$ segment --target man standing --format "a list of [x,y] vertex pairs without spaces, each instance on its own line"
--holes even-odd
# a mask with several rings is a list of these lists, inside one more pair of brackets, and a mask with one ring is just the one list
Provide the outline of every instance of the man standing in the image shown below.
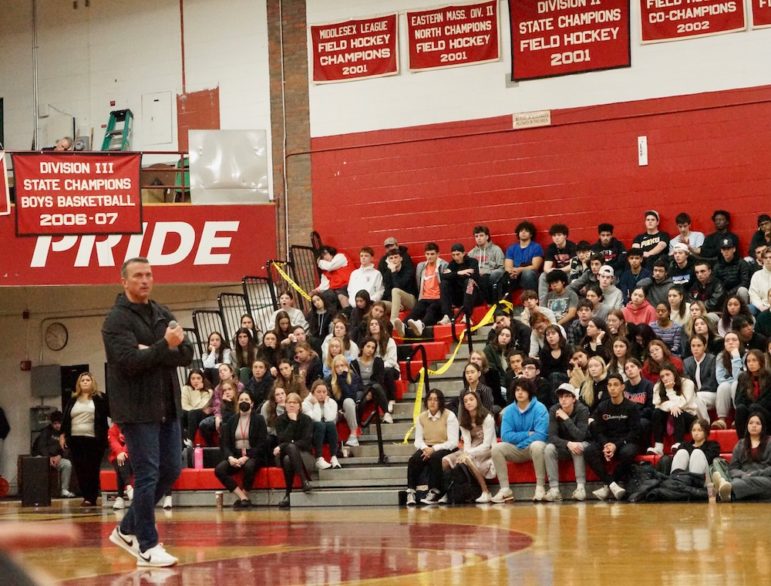
[[503,275],[504,254],[501,248],[491,242],[489,228],[484,225],[479,225],[474,227],[473,233],[476,245],[468,254],[468,256],[477,260],[479,264],[480,279],[479,284],[486,301],[491,305],[496,304],[495,286]]
[[167,552],[159,542],[154,513],[155,504],[170,489],[180,472],[181,435],[178,419],[181,413],[180,392],[176,367],[190,365],[193,355],[193,347],[169,311],[150,299],[153,286],[152,269],[147,258],[131,258],[124,263],[121,270],[121,280],[124,292],[117,297],[115,304],[103,324],[102,333],[107,359],[107,383],[112,418],[121,426],[132,461],[135,477],[133,502],[122,522],[111,533],[110,540],[136,557],[138,566],[161,567],[175,565],[178,560]]
[[[624,396],[624,383],[620,374],[614,373],[607,377],[608,400],[601,402],[593,414],[594,423],[592,433],[594,440],[584,451],[585,461],[603,483],[603,487],[592,492],[599,500],[605,500],[612,494],[616,500],[622,500],[627,491],[617,483],[627,476],[639,451],[639,408]],[[606,469],[606,463],[616,461],[617,465],[612,475]]]

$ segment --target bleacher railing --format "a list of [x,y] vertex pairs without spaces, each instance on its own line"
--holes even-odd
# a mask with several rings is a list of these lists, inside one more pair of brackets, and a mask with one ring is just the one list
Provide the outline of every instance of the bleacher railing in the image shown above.
[[209,352],[206,346],[210,334],[216,331],[221,333],[226,341],[224,324],[220,310],[195,310],[192,312],[193,324],[198,341],[199,352],[202,355]]
[[[314,290],[320,282],[321,274],[317,265],[318,249],[309,246],[294,245],[290,246],[289,259],[290,273],[292,277],[301,288],[307,292]],[[296,306],[306,313],[311,310],[311,305],[309,301],[303,297],[297,300]]]
[[237,293],[220,293],[217,298],[219,310],[224,322],[225,335],[231,342],[235,343],[235,333],[240,328],[241,316],[249,312],[248,311],[245,295]]
[[269,319],[272,314],[278,307],[278,302],[273,283],[269,277],[245,276],[242,280],[242,287],[247,307],[247,311],[252,317],[256,327],[259,332],[263,332],[273,328],[273,324],[269,324]]

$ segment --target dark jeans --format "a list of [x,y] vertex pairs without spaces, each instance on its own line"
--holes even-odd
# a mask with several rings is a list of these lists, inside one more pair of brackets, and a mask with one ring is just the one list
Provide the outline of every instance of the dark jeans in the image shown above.
[[408,462],[407,474],[408,489],[415,489],[418,483],[419,478],[423,470],[428,468],[429,472],[429,479],[428,483],[429,489],[434,489],[441,490],[443,478],[442,467],[441,461],[443,457],[451,453],[453,450],[439,450],[434,452],[428,460],[424,460],[422,451],[418,449],[410,458]]
[[472,279],[449,280],[443,280],[440,285],[440,300],[442,308],[442,314],[451,318],[453,317],[452,306],[462,307],[464,315],[471,316],[474,306],[481,304],[481,295],[477,285]]
[[113,467],[116,473],[117,481],[117,492],[119,497],[126,497],[125,491],[126,485],[131,485],[131,481],[133,474],[133,470],[130,462],[127,458],[122,466],[118,464],[117,460],[113,462]]
[[508,273],[505,273],[499,284],[499,289],[504,297],[515,291],[516,289],[521,288],[524,290],[532,290],[537,292],[538,288],[538,284],[539,272],[534,270],[526,270],[517,277],[515,278],[510,277]]
[[[667,423],[671,413],[658,409],[654,409],[651,424],[653,437],[653,441],[661,443],[666,433]],[[684,411],[677,417],[673,417],[674,425],[674,440],[679,443],[683,441],[684,436],[690,429],[691,424],[697,417]]]
[[635,444],[628,444],[616,449],[613,460],[617,465],[612,475],[607,472],[605,457],[603,453],[603,444],[592,442],[584,451],[584,460],[602,481],[607,486],[613,482],[618,481],[627,477],[639,451],[639,447]]
[[735,411],[735,421],[736,431],[739,438],[740,439],[744,438],[750,413],[755,412],[761,413],[766,425],[770,423],[768,411],[761,404],[753,404],[749,405],[741,404],[736,406]]
[[71,459],[82,495],[85,500],[95,505],[100,492],[100,469],[105,447],[95,438],[83,436],[70,436],[69,443]]
[[[364,398],[368,392],[372,394],[372,400],[377,408],[378,407],[383,410],[384,413],[388,411],[388,399],[385,391],[381,385],[377,383],[371,383],[360,396],[357,396],[357,420],[361,422],[362,420],[362,414],[368,403]],[[395,400],[395,393],[393,397]]]
[[323,443],[329,444],[331,456],[335,456],[337,452],[338,436],[335,422],[328,421],[322,422],[313,421],[313,442],[316,458],[322,457],[322,453]]
[[195,438],[200,422],[208,416],[204,411],[200,409],[188,411],[183,411],[183,421],[185,425],[186,436],[191,442],[195,442]]
[[155,505],[161,497],[169,491],[181,472],[181,437],[179,423],[177,419],[161,423],[122,423],[121,426],[132,463],[135,478],[133,502],[119,526],[122,533],[136,535],[142,552],[158,544],[158,535],[155,523]]
[[423,299],[419,299],[409,315],[407,320],[421,320],[427,326],[436,324],[442,318],[442,309],[440,299],[433,300]]
[[217,478],[229,492],[233,492],[237,488],[237,484],[233,477],[238,471],[243,471],[243,489],[247,492],[251,489],[254,483],[254,479],[259,469],[259,465],[256,459],[250,457],[245,464],[240,468],[231,466],[227,459],[218,463],[214,471]]

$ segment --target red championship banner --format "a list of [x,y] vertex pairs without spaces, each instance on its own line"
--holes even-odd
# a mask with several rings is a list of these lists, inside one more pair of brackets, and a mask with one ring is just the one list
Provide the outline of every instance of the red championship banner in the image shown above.
[[6,166],[5,159],[5,154],[3,150],[0,150],[0,216],[10,214],[10,200]]
[[421,70],[473,64],[499,60],[498,1],[493,1],[476,4],[447,6],[425,11],[407,12],[410,70]]
[[0,278],[0,286],[63,285],[118,284],[120,267],[125,260],[139,256],[147,257],[152,264],[156,282],[160,284],[201,283],[233,283],[248,275],[265,276],[264,260],[276,257],[275,205],[198,205],[173,204],[169,205],[149,205],[144,208],[143,232],[135,235],[84,235],[16,237],[13,226],[16,207],[10,217],[0,217],[0,250],[5,251]]
[[512,49],[512,79],[516,81],[630,66],[629,0],[509,0],[511,23]]
[[753,28],[763,28],[771,26],[771,0],[751,0],[752,15],[753,23]]
[[311,26],[310,30],[312,54],[313,82],[318,83],[327,83],[398,74],[397,37],[397,15],[393,14],[374,18]]
[[665,0],[640,0],[641,34],[642,44],[685,39],[746,30],[746,20],[744,0]]
[[17,232],[18,236],[81,234],[121,234],[142,233],[142,212],[140,186],[140,153],[131,153],[106,155],[97,153],[70,154],[46,153],[13,154],[16,194],[17,218]]

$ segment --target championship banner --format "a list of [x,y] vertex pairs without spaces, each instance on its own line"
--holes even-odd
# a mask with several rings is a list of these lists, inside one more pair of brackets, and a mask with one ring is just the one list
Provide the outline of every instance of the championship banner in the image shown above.
[[0,150],[0,216],[10,214],[10,199],[5,158],[5,154],[3,150]]
[[310,26],[313,78],[314,83],[326,83],[360,79],[398,74],[397,37],[397,14],[393,14],[374,18],[359,20],[351,20],[339,23]]
[[509,0],[512,47],[512,79],[516,81],[564,75],[605,69],[629,67],[631,63],[630,42],[630,13],[628,0]]
[[120,267],[126,259],[142,256],[150,260],[156,280],[163,284],[200,283],[237,283],[246,275],[263,276],[265,259],[276,258],[276,206],[272,204],[246,205],[205,205],[169,204],[165,205],[149,205],[144,207],[143,233],[132,235],[82,235],[19,237],[14,234],[13,217],[0,217],[0,249],[6,252],[0,277],[0,286],[67,285],[118,284]]
[[686,0],[640,0],[641,36],[642,44],[686,39],[746,30],[746,20],[744,0],[701,0],[697,3]]
[[751,0],[752,17],[753,23],[753,28],[763,28],[771,26],[771,0]]
[[414,71],[474,64],[499,60],[498,1],[493,1],[476,4],[447,6],[435,9],[407,13],[410,70]]
[[112,154],[60,154],[46,151],[45,153],[13,154],[16,192],[16,226],[18,236],[82,234],[125,234],[142,233],[142,211],[140,185],[140,153]]

